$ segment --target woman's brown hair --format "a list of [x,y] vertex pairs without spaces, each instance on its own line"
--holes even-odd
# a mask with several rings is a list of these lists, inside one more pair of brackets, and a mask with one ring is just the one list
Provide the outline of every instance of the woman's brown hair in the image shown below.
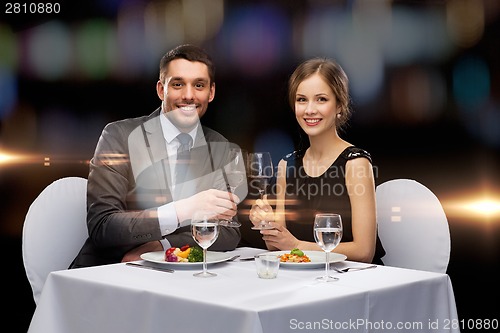
[[340,117],[337,118],[336,125],[337,129],[341,129],[348,121],[352,112],[350,106],[350,100],[348,84],[348,78],[344,71],[336,61],[325,58],[312,58],[301,63],[292,74],[288,83],[288,89],[289,93],[288,97],[291,108],[295,111],[295,103],[297,90],[300,83],[314,74],[318,73],[328,85],[336,97],[340,110]]

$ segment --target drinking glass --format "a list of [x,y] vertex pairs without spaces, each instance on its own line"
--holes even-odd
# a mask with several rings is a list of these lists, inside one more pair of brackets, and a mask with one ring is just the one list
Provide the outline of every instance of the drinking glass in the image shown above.
[[338,280],[338,278],[329,275],[329,267],[330,263],[329,256],[330,252],[337,247],[342,237],[343,233],[342,220],[339,214],[329,214],[316,214],[314,222],[314,237],[316,242],[323,250],[326,254],[325,271],[325,275],[317,278],[319,281],[329,282]]
[[[246,179],[246,169],[245,162],[247,153],[239,148],[230,148],[228,154],[228,159],[229,163],[224,167],[224,172],[225,172],[228,190],[232,193],[235,194],[237,188],[243,185],[243,183]],[[235,227],[240,227],[241,223],[232,219],[230,220],[221,220],[219,224],[222,226]]]
[[280,257],[274,254],[270,253],[266,253],[260,254],[254,257],[257,270],[257,274],[259,278],[266,279],[272,279],[276,278],[279,270],[280,262]]
[[[252,180],[252,186],[257,185],[258,189],[261,199],[263,199],[270,181],[274,174],[274,170],[271,156],[269,152],[256,152],[254,153],[250,153],[248,157],[248,175]],[[260,225],[252,227],[253,230],[273,229],[267,221],[261,221]]]
[[208,272],[207,267],[207,248],[211,246],[215,241],[219,234],[219,221],[215,212],[201,210],[194,213],[191,222],[191,229],[192,237],[196,242],[203,250],[203,271],[193,274],[194,276],[199,277],[211,277],[216,276],[216,273]]

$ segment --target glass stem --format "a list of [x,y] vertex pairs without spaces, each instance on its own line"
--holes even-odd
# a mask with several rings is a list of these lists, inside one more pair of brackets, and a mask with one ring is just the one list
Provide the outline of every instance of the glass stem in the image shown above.
[[207,249],[205,248],[203,248],[203,271],[205,275],[207,272],[207,258],[206,260],[207,253]]
[[326,276],[324,277],[328,278],[329,276],[329,253],[331,252],[327,251],[326,250],[326,255],[325,272]]
[[[265,191],[261,190],[259,190],[261,200],[262,200],[263,202],[264,198]],[[261,226],[264,227],[266,225],[267,221],[263,220],[260,223]]]

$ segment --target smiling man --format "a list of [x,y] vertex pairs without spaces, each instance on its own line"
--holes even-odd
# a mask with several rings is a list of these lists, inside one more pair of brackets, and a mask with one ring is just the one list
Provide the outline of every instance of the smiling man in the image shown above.
[[[239,197],[227,191],[228,186],[223,169],[229,162],[227,158],[229,149],[232,145],[222,135],[211,129],[201,125],[200,120],[215,95],[215,69],[211,58],[204,50],[192,45],[181,45],[166,53],[160,61],[160,74],[156,89],[162,105],[150,115],[121,120],[106,125],[102,133],[90,164],[87,192],[87,224],[89,237],[69,268],[75,268],[138,260],[143,253],[196,244],[191,236],[190,219],[196,209],[212,210],[221,219],[235,218],[237,205],[246,195],[245,189]],[[240,232],[238,228],[222,227],[218,239],[210,249],[224,251],[235,249],[240,239]]]
[[166,62],[169,58],[168,55],[163,58],[160,67],[161,72],[160,79],[157,83],[157,94],[162,101],[162,110],[170,121],[181,130],[188,131],[197,125],[199,119],[203,116],[207,109],[210,102],[214,99],[215,93],[215,83],[207,65],[203,62],[195,61],[191,61],[181,58]]

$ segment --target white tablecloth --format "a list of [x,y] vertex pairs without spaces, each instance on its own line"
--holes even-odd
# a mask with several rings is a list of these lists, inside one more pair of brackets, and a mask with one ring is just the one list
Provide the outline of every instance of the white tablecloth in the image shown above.
[[303,331],[320,332],[460,332],[453,325],[458,320],[452,286],[448,275],[428,272],[382,266],[372,269],[341,274],[333,272],[341,280],[330,283],[317,282],[314,278],[324,274],[324,268],[310,269],[298,269],[280,268],[278,279],[266,280],[257,278],[254,261],[236,261],[209,265],[209,270],[217,273],[218,277],[205,279],[194,277],[192,273],[202,268],[176,269],[174,274],[132,267],[120,264],[53,272],[49,275],[29,329],[29,333],[77,333],[82,332],[95,333],[198,332],[251,333],[270,332],[274,333]]

